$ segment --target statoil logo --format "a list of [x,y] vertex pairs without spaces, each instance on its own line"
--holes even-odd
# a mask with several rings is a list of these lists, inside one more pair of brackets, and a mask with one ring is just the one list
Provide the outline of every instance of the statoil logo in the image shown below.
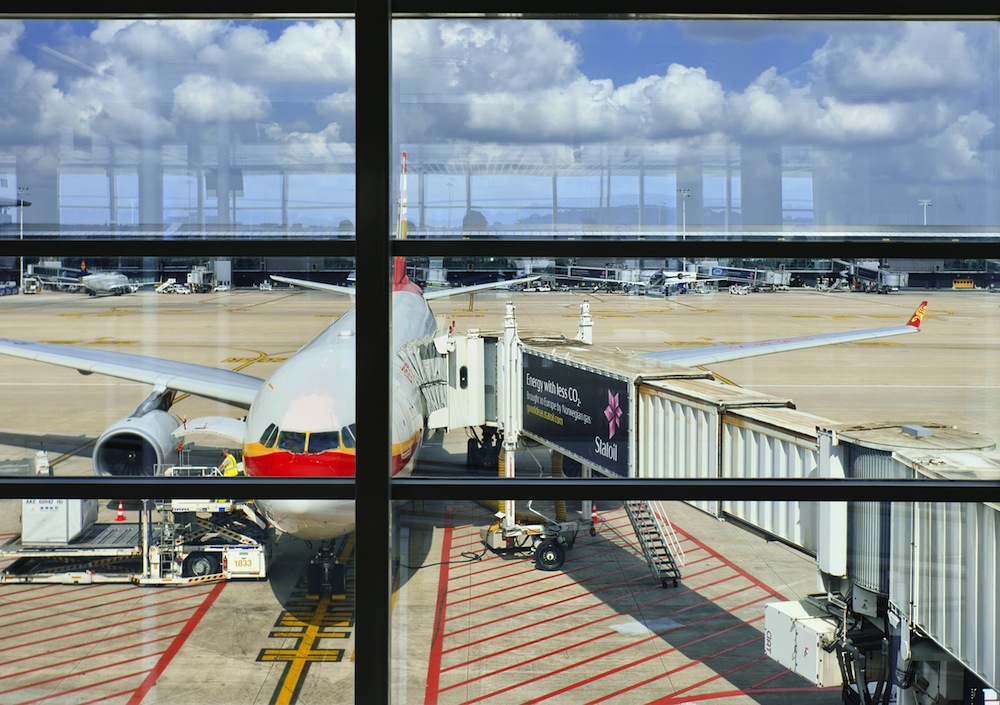
[[621,420],[624,414],[620,404],[620,395],[608,390],[608,404],[603,413],[608,423],[607,442],[599,436],[595,436],[595,452],[601,456],[617,462],[618,458],[618,443],[610,442],[621,427]]

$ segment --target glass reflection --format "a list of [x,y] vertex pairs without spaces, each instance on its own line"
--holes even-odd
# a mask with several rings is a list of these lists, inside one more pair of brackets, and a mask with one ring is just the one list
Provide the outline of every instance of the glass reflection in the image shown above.
[[347,20],[9,20],[0,21],[2,73],[19,79],[1,84],[3,121],[7,126],[0,149],[0,237],[90,237],[184,238],[189,237],[355,237],[354,25]]
[[1000,84],[996,72],[984,75],[977,67],[995,66],[1000,49],[994,22],[859,22],[741,20],[527,21],[399,20],[393,24],[394,120],[399,148],[407,151],[418,188],[411,188],[412,238],[585,237],[751,239],[834,236],[839,239],[954,235],[994,239],[1000,216],[995,194],[1000,178],[997,156]]

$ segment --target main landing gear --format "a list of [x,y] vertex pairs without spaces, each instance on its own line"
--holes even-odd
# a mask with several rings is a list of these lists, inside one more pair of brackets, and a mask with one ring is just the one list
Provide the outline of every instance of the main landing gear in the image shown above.
[[311,559],[307,569],[307,594],[322,595],[324,588],[328,586],[332,594],[346,594],[346,567],[337,560],[337,553],[335,549],[335,540],[327,540],[322,543],[318,551]]

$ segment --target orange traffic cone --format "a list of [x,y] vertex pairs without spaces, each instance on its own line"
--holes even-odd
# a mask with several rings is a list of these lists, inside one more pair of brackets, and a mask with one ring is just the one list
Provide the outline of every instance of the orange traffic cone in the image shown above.
[[123,502],[120,500],[118,504],[118,511],[117,516],[115,521],[120,522],[127,521],[124,513]]

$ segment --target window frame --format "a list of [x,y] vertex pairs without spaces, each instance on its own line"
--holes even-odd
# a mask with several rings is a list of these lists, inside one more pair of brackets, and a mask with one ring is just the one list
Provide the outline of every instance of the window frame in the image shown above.
[[[388,286],[391,257],[562,256],[604,256],[612,246],[617,257],[658,257],[663,243],[655,241],[569,240],[536,241],[393,240],[376,234],[392,232],[391,47],[392,20],[397,18],[505,16],[607,18],[641,19],[661,10],[663,3],[633,0],[626,15],[618,3],[607,5],[607,13],[565,14],[560,2],[502,0],[477,4],[479,12],[469,13],[469,2],[456,0],[388,0],[383,3],[333,1],[329,11],[355,16],[356,82],[368,88],[357,93],[357,233],[376,233],[363,241],[262,239],[244,243],[233,239],[185,241],[87,239],[0,241],[0,256],[227,256],[239,247],[241,255],[354,257],[357,274],[357,308],[359,319],[383,323],[358,329],[357,383],[367,394],[359,395],[357,417],[364,426],[364,443],[357,448],[356,478],[238,478],[170,481],[170,494],[180,499],[237,490],[272,499],[322,495],[334,499],[356,499],[359,548],[356,559],[356,662],[362,665],[366,678],[355,678],[355,702],[370,705],[390,704],[393,672],[391,660],[392,548],[390,527],[392,500],[462,499],[474,496],[506,496],[512,499],[591,499],[598,485],[604,498],[776,500],[849,500],[863,495],[865,500],[956,502],[1000,501],[1000,486],[980,481],[803,480],[743,481],[596,479],[564,483],[556,480],[446,479],[392,478],[389,469],[391,454],[391,293]],[[164,481],[153,478],[4,478],[0,478],[0,498],[141,498],[163,491]],[[694,12],[674,12],[671,17],[806,19],[978,19],[1000,22],[1000,14],[986,14],[977,6],[914,15],[909,4],[881,3],[853,13],[840,2],[813,4],[811,14],[778,15],[748,14],[745,8],[701,6]],[[690,241],[670,243],[677,256],[699,256],[723,247],[735,256],[794,257],[826,257],[842,254],[842,244],[819,241]],[[984,259],[995,256],[997,242],[853,242],[850,251],[860,257],[957,258]],[[289,15],[255,2],[240,12],[276,17]],[[227,13],[182,14],[176,12],[142,13],[141,17],[226,17]],[[59,17],[101,17],[101,10],[71,14],[59,10]],[[44,12],[2,14],[0,18],[45,17]]]

